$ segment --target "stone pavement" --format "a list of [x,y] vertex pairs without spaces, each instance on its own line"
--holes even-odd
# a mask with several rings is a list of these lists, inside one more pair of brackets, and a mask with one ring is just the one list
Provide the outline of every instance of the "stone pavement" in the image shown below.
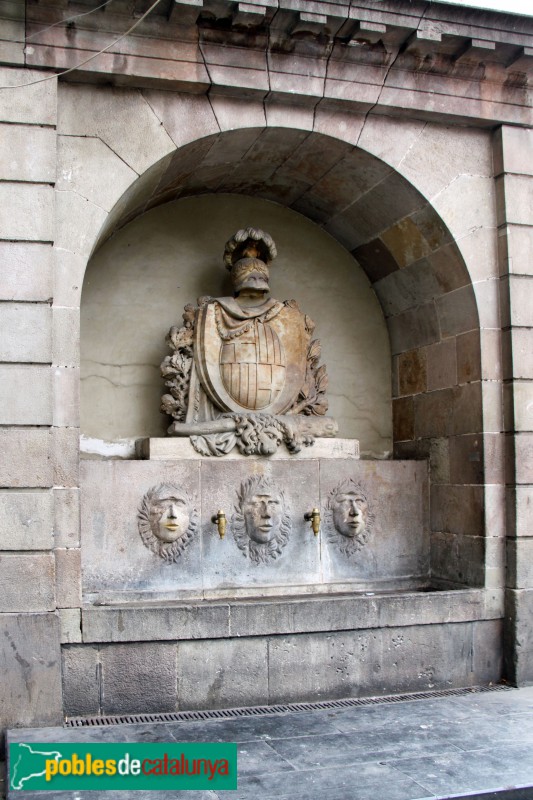
[[[11,730],[7,741],[55,742],[59,741],[130,742],[185,741],[236,741],[239,745],[239,787],[236,792],[188,791],[157,792],[157,800],[215,800],[225,798],[239,800],[413,800],[461,798],[472,800],[533,800],[533,692],[531,688],[402,701],[347,708],[293,712],[245,718],[157,724],[128,724],[97,728],[56,728]],[[118,792],[12,792],[7,798],[58,800],[118,800]],[[120,792],[120,800],[153,800],[155,792]]]

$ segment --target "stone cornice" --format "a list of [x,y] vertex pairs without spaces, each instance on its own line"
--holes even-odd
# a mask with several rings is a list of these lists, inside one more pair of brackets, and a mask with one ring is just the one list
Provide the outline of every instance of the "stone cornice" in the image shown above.
[[98,3],[43,0],[25,5],[23,60],[14,63],[34,68],[61,70],[73,67],[109,45],[110,49],[69,75],[69,79],[200,93],[213,92],[310,105],[331,102],[359,112],[376,111],[490,126],[502,123],[532,125],[530,82],[533,71],[533,17],[484,11],[439,3],[398,0],[360,0],[349,2],[321,0],[247,0],[241,3],[224,0],[164,0],[131,35],[113,44],[149,6],[148,0],[134,3],[117,0],[104,9],[65,23],[66,18],[85,12]]

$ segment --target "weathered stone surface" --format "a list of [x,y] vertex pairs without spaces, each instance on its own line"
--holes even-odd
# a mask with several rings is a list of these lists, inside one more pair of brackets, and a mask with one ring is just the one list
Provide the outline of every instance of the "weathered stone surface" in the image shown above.
[[[338,583],[342,581],[372,581],[378,586],[387,582],[403,581],[406,586],[419,584],[428,578],[428,506],[427,465],[422,462],[354,462],[338,460],[320,464],[320,486],[322,513],[321,530],[321,558],[324,580]],[[342,512],[343,498],[356,489],[367,504],[366,528],[362,533],[354,524],[348,532]]]
[[442,437],[450,435],[453,422],[453,389],[443,389],[415,396],[414,401],[414,417],[415,433],[417,437]]
[[269,686],[269,669],[267,653],[267,640],[258,638],[243,638],[212,641],[207,647],[204,642],[179,642],[178,647],[178,701],[180,709],[232,707],[268,704],[270,695]]
[[533,180],[531,176],[527,175],[506,174],[505,178],[501,177],[497,179],[498,185],[505,181],[505,195],[500,190],[497,194],[498,225],[506,223],[518,225],[533,225],[533,214],[531,211],[531,206],[533,199]]
[[391,349],[394,354],[433,343],[440,339],[439,324],[434,303],[430,303],[416,310],[410,310],[387,319],[391,341]]
[[87,200],[74,192],[68,191],[57,191],[56,196],[56,226],[55,243],[57,247],[70,252],[78,256],[84,256],[86,260],[96,245],[97,239],[103,227],[107,217],[107,212],[95,204]]
[[500,272],[500,265],[498,255],[498,242],[493,229],[485,228],[479,228],[459,240],[456,244],[464,259],[470,277],[473,282],[499,276]]
[[52,353],[54,365],[62,367],[79,367],[80,359],[79,349],[80,345],[80,334],[79,329],[80,321],[78,308],[64,308],[55,306],[52,308],[53,328],[53,348]]
[[7,122],[14,122],[47,125],[54,125],[56,120],[57,82],[53,81],[41,82],[32,86],[25,86],[43,77],[42,72],[38,70],[18,69],[11,69],[2,67],[0,71],[0,79],[3,86],[21,87],[3,91],[0,109],[0,120]]
[[282,637],[275,637],[269,643],[270,703],[355,696],[365,693],[385,694],[391,691],[408,691],[457,685],[465,686],[476,682],[476,676],[470,672],[470,654],[472,646],[472,626],[451,624],[444,626],[424,625],[406,628],[373,629],[368,631]]
[[34,183],[53,183],[55,179],[56,168],[55,159],[55,131],[50,128],[22,125],[0,124],[0,167],[4,180],[27,181]]
[[[236,591],[247,594],[286,593],[288,587],[316,586],[323,582],[320,560],[320,541],[313,535],[309,523],[304,520],[304,514],[320,503],[317,461],[299,462],[298,471],[288,460],[271,462],[265,459],[255,461],[252,472],[250,462],[234,461],[226,464],[206,461],[201,462],[202,508],[202,563],[204,594],[208,589],[216,595],[235,597]],[[273,537],[261,547],[265,560],[256,561],[252,556],[252,538],[254,526],[251,520],[244,520],[239,495],[243,493],[248,500],[247,483],[251,475],[263,477],[271,486],[272,497],[279,503],[280,518],[272,528]],[[220,540],[211,518],[220,509],[224,510],[228,521],[228,529],[224,540]],[[257,493],[265,494],[266,490],[257,489]]]
[[523,537],[518,539],[510,538],[506,540],[508,587],[516,589],[533,589],[533,538],[527,538]]
[[54,388],[53,417],[53,425],[56,427],[78,427],[80,423],[80,405],[79,401],[80,391],[80,372],[78,368],[72,367],[68,368],[57,367],[53,368]]
[[533,327],[533,312],[531,308],[530,297],[533,290],[533,277],[512,275],[502,281],[502,286],[504,290],[502,297],[508,297],[508,304],[502,306],[502,325],[507,326],[512,325],[520,327]]
[[533,681],[533,664],[530,655],[533,644],[533,590],[521,590],[507,589],[506,594],[505,630],[504,645],[504,655],[506,674],[512,682],[519,686],[529,684]]
[[506,502],[504,485],[491,484],[484,487],[485,495],[485,527],[488,536],[495,537],[504,537],[506,534],[506,526],[505,515],[506,511],[505,504]]
[[24,429],[13,428],[0,430],[0,441],[3,457],[0,461],[0,487],[48,487],[53,485],[53,470],[51,458],[51,439],[49,430],[44,428]]
[[58,725],[62,724],[61,693],[61,674],[59,632],[59,620],[54,614],[26,614],[12,615],[2,615],[2,642],[0,650],[0,662],[3,678],[0,684],[0,703],[2,710],[2,725],[9,727]]
[[481,431],[483,423],[482,413],[483,409],[482,382],[471,382],[471,383],[455,386],[453,390],[453,416],[451,430],[452,434],[463,434]]
[[62,644],[68,644],[81,643],[82,639],[81,624],[81,610],[78,608],[59,608],[58,613],[60,621],[60,638]]
[[401,395],[415,394],[426,391],[427,385],[427,375],[426,350],[414,350],[406,353],[402,353],[398,358],[399,390]]
[[79,546],[79,529],[80,525],[79,506],[79,500],[80,490],[77,488],[66,488],[55,487],[53,491],[54,505],[54,542],[56,547],[72,547],[74,548]]
[[420,135],[426,123],[419,120],[399,118],[395,119],[371,114],[366,117],[359,141],[360,146],[391,166],[401,168],[401,164],[406,154]]
[[[318,437],[311,447],[305,447],[299,453],[291,454],[281,449],[269,456],[269,460],[303,460],[329,458],[359,458],[359,442],[354,439],[326,438]],[[136,451],[143,458],[150,460],[191,459],[196,460],[211,457],[201,455],[195,451],[188,439],[173,437],[157,438],[137,439],[136,444]],[[225,459],[238,459],[243,458],[237,451],[226,454]]]
[[[475,536],[483,536],[484,524],[484,494],[482,486],[442,485],[431,486],[431,530],[436,531],[445,531],[457,534]],[[490,535],[495,535],[491,531]]]
[[89,646],[67,646],[61,648],[62,656],[63,698],[63,711],[66,716],[77,716],[98,714],[100,710],[100,668],[98,648]]
[[12,491],[0,491],[0,549],[11,550],[44,550],[51,549],[53,542],[53,500],[52,493],[48,491],[36,491],[32,492]]
[[415,432],[414,406],[412,397],[393,399],[393,429],[395,441],[399,441],[410,440],[414,438]]
[[0,365],[0,425],[51,425],[53,416],[52,405],[52,370],[48,367],[25,366],[11,365]]
[[[90,86],[70,85],[61,85],[61,101],[59,105],[58,132],[65,135],[97,136],[135,171],[140,175],[161,158],[175,149],[175,145],[147,101],[139,92],[133,89],[109,88]],[[146,148],[146,141],[150,142],[150,148]]]
[[[220,128],[210,101],[205,95],[182,94],[145,90],[141,93],[161,122],[165,130],[177,147],[204,136],[219,132]],[[243,110],[243,116],[248,117],[248,110]],[[232,99],[227,97],[227,103],[231,104]],[[242,118],[238,116],[239,124]]]
[[481,365],[481,357],[480,334],[479,330],[473,330],[466,333],[458,335],[455,340],[456,344],[457,378],[457,383],[464,383],[481,379],[482,372]]
[[231,130],[237,127],[241,128],[245,127],[262,128],[266,125],[266,120],[264,107],[263,103],[250,98],[245,100],[235,97],[222,94],[210,93],[209,100],[215,116],[217,124],[221,131]]
[[3,590],[0,599],[0,612],[37,612],[54,610],[55,603],[54,583],[55,579],[53,554],[12,554],[3,553],[0,557],[0,573]]
[[0,299],[15,301],[42,301],[49,300],[52,295],[52,246],[38,243],[0,241],[0,258],[2,265],[2,279],[0,287]]
[[71,608],[80,606],[81,602],[81,561],[79,549],[69,549],[59,548],[54,551],[55,559],[56,581],[56,600],[58,608]]
[[517,486],[515,487],[507,487],[506,492],[507,520],[507,530],[509,536],[520,537],[529,537],[533,535],[533,489],[528,486]]
[[83,281],[87,260],[83,255],[77,255],[63,248],[54,247],[53,284],[53,295],[56,306],[73,307],[79,307]]
[[467,175],[492,176],[492,144],[489,132],[480,130],[457,127],[453,129],[440,125],[428,124],[407,154],[401,165],[402,174],[409,180],[429,199],[434,197],[452,183],[460,172]]
[[472,286],[466,286],[447,294],[437,299],[436,303],[441,333],[443,338],[456,335],[463,332],[472,330],[479,326],[479,322],[475,296]]
[[116,592],[123,597],[149,588],[150,593],[158,592],[168,600],[192,592],[201,595],[202,575],[198,568],[202,552],[200,531],[198,530],[177,563],[164,561],[144,546],[138,528],[138,510],[146,490],[161,484],[170,484],[186,490],[199,506],[198,464],[191,470],[188,462],[107,462],[87,461],[82,463],[81,478],[84,490],[81,497],[82,551],[84,592]]
[[457,380],[456,349],[456,342],[452,339],[429,346],[426,350],[427,368],[427,388],[430,391],[456,385]]
[[79,486],[79,428],[57,428],[55,427],[51,429],[51,449],[53,466],[54,486],[63,487],[75,487]]
[[453,181],[432,200],[435,209],[456,239],[468,234],[477,227],[496,228],[496,217],[493,182],[492,177],[461,175]]
[[[517,484],[531,484],[533,471],[533,433],[519,433],[515,435],[515,480]],[[507,474],[512,475],[512,471]]]
[[448,622],[463,622],[500,616],[499,609],[488,607],[483,590],[469,589],[446,592],[404,592],[400,594],[368,595],[323,595],[310,598],[289,599],[276,597],[260,600],[249,599],[198,605],[147,606],[140,608],[125,605],[119,608],[85,607],[82,612],[84,642],[91,642],[210,639],[314,632],[353,629],[355,619],[358,629],[407,626],[423,619],[426,625]]
[[484,582],[484,540],[482,536],[466,536],[440,532],[431,534],[431,555],[432,577],[463,586],[482,586]]
[[0,309],[0,360],[6,362],[51,362],[51,311],[48,304],[40,303],[3,303]]
[[137,608],[133,607],[111,608],[85,607],[82,612],[83,624],[83,637],[85,642],[118,642],[152,640],[179,640],[226,637],[230,636],[229,621],[229,604],[215,605],[187,605]]
[[[99,138],[80,136],[58,136],[58,177],[56,183],[56,190],[74,192],[107,211],[111,211],[115,204],[138,176],[137,172],[129,166]],[[102,173],[106,175],[106,181],[101,180]]]
[[533,175],[532,165],[533,161],[533,130],[517,128],[502,125],[495,134],[494,161],[495,176],[505,173],[509,173]]
[[484,481],[484,458],[483,437],[478,434],[468,434],[466,435],[450,437],[449,441],[450,463],[450,481],[454,484],[482,484]]
[[509,331],[502,331],[503,374],[503,378],[528,379],[533,378],[533,330],[526,328],[514,328]]
[[102,693],[101,698],[102,714],[155,712],[176,710],[177,705],[177,675],[176,666],[177,658],[176,645],[157,643],[122,644],[102,646],[100,652]]
[[527,226],[506,224],[505,227],[500,229],[498,233],[498,240],[500,259],[501,274],[532,275],[533,237],[533,226]]
[[475,622],[473,628],[473,656],[472,671],[480,685],[485,685],[498,682],[502,675],[502,655],[503,621],[499,620]]
[[54,240],[54,191],[52,187],[44,184],[36,184],[14,183],[5,182],[0,184],[0,238],[8,240],[18,240],[50,242]]

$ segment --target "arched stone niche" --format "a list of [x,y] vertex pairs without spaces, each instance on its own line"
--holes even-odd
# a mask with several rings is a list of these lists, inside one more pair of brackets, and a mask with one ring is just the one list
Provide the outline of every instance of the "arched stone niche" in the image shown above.
[[[121,173],[122,194],[115,192],[114,204],[105,199],[110,213],[99,215],[99,232],[88,249],[90,225],[78,233],[81,248],[93,253],[112,235],[151,209],[192,195],[229,193],[272,200],[311,219],[347,250],[363,268],[380,301],[390,336],[394,455],[398,458],[428,459],[431,471],[431,543],[433,580],[454,586],[485,584],[485,483],[493,484],[492,495],[501,490],[501,399],[498,395],[499,336],[493,314],[497,289],[497,261],[495,253],[495,209],[489,136],[484,132],[451,130],[437,125],[372,118],[357,132],[347,125],[348,118],[332,115],[331,134],[285,127],[224,128],[191,141],[193,128],[188,129],[189,141],[146,167],[137,181]],[[171,117],[172,98],[148,94],[166,130],[181,142]],[[97,132],[128,161],[127,143],[119,142],[111,129]],[[71,156],[80,117],[66,119]],[[489,428],[484,424],[483,407],[490,409]],[[293,110],[286,108],[284,122],[289,125]],[[201,105],[204,101],[197,98],[182,105]],[[131,156],[139,155],[139,141]]]
[[275,238],[279,254],[271,269],[272,294],[281,299],[295,299],[317,324],[316,335],[322,342],[322,361],[327,365],[329,377],[329,414],[339,421],[339,436],[359,439],[364,455],[382,458],[392,453],[392,429],[389,337],[381,308],[364,272],[345,249],[313,223],[301,215],[269,201],[236,195],[212,194],[186,198],[154,208],[129,223],[99,249],[87,268],[81,304],[81,432],[87,436],[113,441],[127,437],[164,436],[170,420],[159,412],[160,397],[164,389],[158,366],[168,351],[163,341],[171,325],[180,324],[184,305],[202,295],[221,296],[232,293],[222,259],[223,246],[234,231],[251,224],[265,229]]

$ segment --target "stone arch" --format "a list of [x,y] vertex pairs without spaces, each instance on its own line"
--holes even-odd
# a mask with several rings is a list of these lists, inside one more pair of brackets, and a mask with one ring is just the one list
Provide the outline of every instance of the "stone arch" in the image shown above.
[[[484,482],[498,483],[497,476],[487,476],[488,454],[496,445],[496,439],[488,441],[483,416],[483,401],[493,388],[483,381],[485,365],[498,350],[497,336],[481,339],[480,328],[496,329],[498,324],[484,318],[483,298],[496,291],[494,239],[495,219],[488,136],[483,132],[447,131],[439,126],[331,112],[327,120],[301,120],[298,108],[284,107],[282,117],[251,102],[249,110],[237,101],[203,97],[179,99],[186,124],[182,125],[180,147],[160,146],[167,152],[133,181],[105,215],[94,214],[91,253],[115,230],[151,208],[177,198],[205,192],[229,192],[262,196],[296,209],[323,227],[351,252],[368,276],[380,300],[389,326],[393,357],[395,457],[430,458],[432,474],[432,516],[434,577],[453,584],[481,585],[484,580]],[[164,129],[178,139],[176,119],[170,124],[173,93],[142,92]],[[436,176],[416,167],[440,141],[444,143]],[[454,166],[453,149],[459,145],[471,152],[468,173]],[[237,107],[247,114],[248,127],[230,127]]]

